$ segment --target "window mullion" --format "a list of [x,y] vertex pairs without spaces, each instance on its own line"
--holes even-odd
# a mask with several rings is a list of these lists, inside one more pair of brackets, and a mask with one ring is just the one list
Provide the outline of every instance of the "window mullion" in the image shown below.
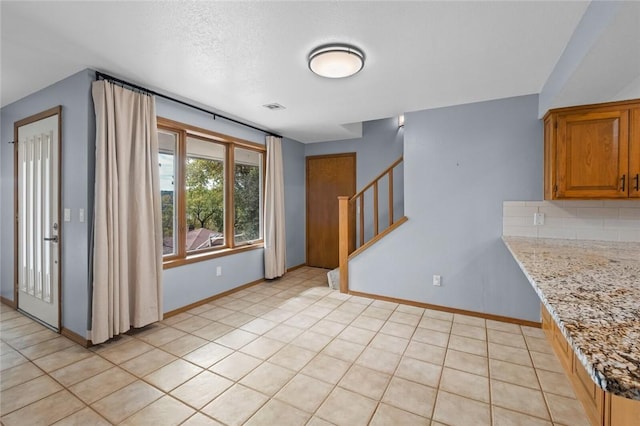
[[234,183],[235,175],[234,170],[235,166],[234,153],[234,144],[229,144],[226,151],[225,178],[225,200],[224,204],[225,212],[225,239],[229,248],[235,247],[235,228],[234,195]]
[[179,137],[177,150],[178,154],[177,169],[177,180],[178,184],[176,186],[178,194],[178,212],[177,216],[178,230],[178,255],[181,259],[186,257],[186,236],[187,232],[186,215],[186,185],[185,176],[187,156],[186,155],[186,132],[183,130],[179,132]]

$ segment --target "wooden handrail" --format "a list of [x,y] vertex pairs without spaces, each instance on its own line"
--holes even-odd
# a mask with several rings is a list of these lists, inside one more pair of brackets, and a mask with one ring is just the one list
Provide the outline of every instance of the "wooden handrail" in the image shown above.
[[[353,254],[359,254],[406,221],[406,215],[394,222],[394,193],[393,188],[394,184],[393,173],[395,168],[404,160],[401,156],[361,190],[352,197],[342,196],[338,197],[339,207],[339,247],[340,291],[348,294],[348,263]],[[379,181],[387,176],[388,181],[388,226],[380,232],[378,205],[379,201]],[[372,221],[373,235],[369,240],[365,241],[364,193],[373,187],[373,206]],[[355,229],[359,229],[359,244],[357,250],[355,246]],[[359,228],[356,223],[355,206],[359,207],[358,220]]]

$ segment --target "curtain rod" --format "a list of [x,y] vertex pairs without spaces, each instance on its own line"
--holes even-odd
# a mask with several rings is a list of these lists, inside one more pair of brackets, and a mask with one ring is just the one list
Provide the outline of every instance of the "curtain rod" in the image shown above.
[[218,117],[242,126],[256,130],[272,136],[282,138],[282,136],[266,130],[237,120],[205,109],[169,96],[159,93],[149,89],[126,81],[101,72],[96,71],[96,79],[102,79],[118,83],[147,93],[156,96],[160,97],[205,113],[213,116],[214,120]]

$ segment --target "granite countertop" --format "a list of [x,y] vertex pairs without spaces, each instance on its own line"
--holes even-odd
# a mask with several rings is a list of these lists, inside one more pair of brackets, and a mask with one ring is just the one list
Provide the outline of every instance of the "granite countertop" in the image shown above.
[[604,390],[623,397],[640,400],[640,243],[526,238],[504,236],[503,240],[580,360],[595,382]]

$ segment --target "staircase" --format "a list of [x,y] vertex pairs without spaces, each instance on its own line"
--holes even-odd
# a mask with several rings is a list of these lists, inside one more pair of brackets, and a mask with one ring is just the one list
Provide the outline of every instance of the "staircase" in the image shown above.
[[405,215],[394,212],[398,198],[397,191],[394,199],[394,175],[400,176],[403,157],[400,157],[361,190],[352,197],[344,196],[339,197],[339,274],[334,270],[329,273],[329,282],[333,289],[339,285],[341,293],[348,293],[348,269],[349,261],[366,250],[409,219]]

